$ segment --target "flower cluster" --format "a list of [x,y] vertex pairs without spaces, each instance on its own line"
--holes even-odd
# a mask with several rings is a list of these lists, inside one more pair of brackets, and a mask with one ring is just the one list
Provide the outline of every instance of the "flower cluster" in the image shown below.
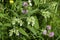
[[[20,26],[23,26],[23,22],[24,23],[21,19],[14,17],[12,21],[12,24],[13,26],[17,24],[16,23],[20,24]],[[27,17],[27,19],[26,20],[28,25],[30,25],[30,23],[33,27],[35,23],[35,19],[32,15],[31,17]]]
[[8,31],[11,31],[9,32],[9,36],[12,36],[14,32],[18,37],[19,35],[19,30],[18,30],[15,28],[12,29]]
[[24,7],[21,12],[24,14],[28,13],[27,6],[28,6],[28,2],[25,2],[25,0],[22,4],[23,8]]
[[32,15],[31,17],[27,17],[28,26],[30,23],[33,27],[35,23],[35,19]]
[[22,20],[18,18],[14,18],[12,21],[12,25],[15,25],[16,23],[16,22],[20,24],[21,27],[23,25],[23,21]]
[[43,30],[43,33],[42,31],[43,35],[48,35],[49,37],[53,37],[54,36],[54,32],[49,32],[50,29],[51,31],[51,27],[52,26],[48,25],[46,27],[47,30]]
[[22,4],[23,8],[21,12],[24,14],[28,13],[28,9],[27,11],[29,5],[32,6],[31,0],[28,0],[28,2],[24,1]]
[[[12,36],[13,34],[13,33],[17,35],[18,37],[19,35],[19,30],[17,30],[16,26],[15,28],[16,23],[20,24],[21,27],[23,25],[23,21],[21,19],[14,17],[12,21],[13,29],[9,30],[10,32],[9,31],[9,36]],[[27,19],[26,20],[28,25],[30,25],[30,23],[33,27],[35,23],[35,19],[32,15],[31,17],[27,17]]]

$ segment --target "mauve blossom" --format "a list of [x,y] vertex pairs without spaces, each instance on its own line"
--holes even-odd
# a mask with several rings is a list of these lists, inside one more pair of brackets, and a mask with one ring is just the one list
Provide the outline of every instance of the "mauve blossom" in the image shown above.
[[49,37],[53,37],[54,36],[54,32],[50,32],[49,35]]
[[28,6],[28,3],[27,2],[23,2],[22,6],[23,5],[24,6]]
[[28,10],[22,10],[22,13],[28,13]]
[[49,25],[47,25],[47,30],[51,30],[51,26]]
[[47,34],[47,30],[44,30],[43,33],[43,35],[46,35]]

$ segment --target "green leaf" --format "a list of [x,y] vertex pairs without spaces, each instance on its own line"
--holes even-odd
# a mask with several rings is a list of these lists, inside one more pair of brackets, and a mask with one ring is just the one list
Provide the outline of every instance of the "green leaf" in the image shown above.
[[27,27],[34,35],[36,35],[36,31],[33,26],[32,28],[29,24]]
[[0,21],[0,25],[4,25],[1,23]]
[[39,25],[37,17],[35,15],[34,19],[35,17],[35,23],[34,27],[35,29],[39,29]]
[[6,15],[1,13],[0,12],[0,17],[4,17]]
[[11,26],[11,24],[9,23],[5,23],[4,26]]
[[30,10],[28,14],[28,15],[32,15],[36,13],[36,12],[40,10],[37,8],[33,10]]
[[38,5],[40,0],[33,0],[36,6],[37,5]]
[[28,37],[29,37],[27,33],[25,32],[26,31],[21,28],[19,28],[19,32],[24,35]]

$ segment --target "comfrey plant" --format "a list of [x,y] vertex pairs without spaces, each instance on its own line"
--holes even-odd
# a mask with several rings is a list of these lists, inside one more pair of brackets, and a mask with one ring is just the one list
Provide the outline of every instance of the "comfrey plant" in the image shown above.
[[60,0],[0,0],[0,40],[60,40]]

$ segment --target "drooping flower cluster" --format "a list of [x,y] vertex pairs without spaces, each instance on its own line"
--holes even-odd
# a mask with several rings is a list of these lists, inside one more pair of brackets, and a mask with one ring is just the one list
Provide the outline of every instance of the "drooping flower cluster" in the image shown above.
[[22,20],[18,18],[14,18],[12,21],[12,25],[15,25],[17,21],[18,25],[19,23],[21,27],[23,25],[23,21]]
[[[14,17],[12,21],[13,29],[9,30],[9,36],[12,36],[13,34],[13,33],[17,35],[18,37],[19,35],[19,31],[15,26],[17,23],[21,25],[19,26],[23,26],[23,22],[24,23],[21,19]],[[27,19],[26,20],[28,25],[34,26],[35,22],[35,19],[32,15],[31,17],[27,17]]]
[[[49,25],[47,25],[45,31],[44,29],[42,33],[44,34],[42,35],[48,35],[46,36],[53,37],[54,36],[54,32],[49,32],[50,29],[51,31],[51,26]],[[46,31],[46,29],[47,29],[47,30]]]
[[33,27],[35,23],[35,19],[32,15],[31,17],[27,17],[27,21],[29,26],[31,24]]
[[19,35],[19,30],[18,30],[15,28],[12,29],[8,31],[11,31],[9,32],[9,36],[12,36],[13,34],[13,33],[17,35],[18,37]]

